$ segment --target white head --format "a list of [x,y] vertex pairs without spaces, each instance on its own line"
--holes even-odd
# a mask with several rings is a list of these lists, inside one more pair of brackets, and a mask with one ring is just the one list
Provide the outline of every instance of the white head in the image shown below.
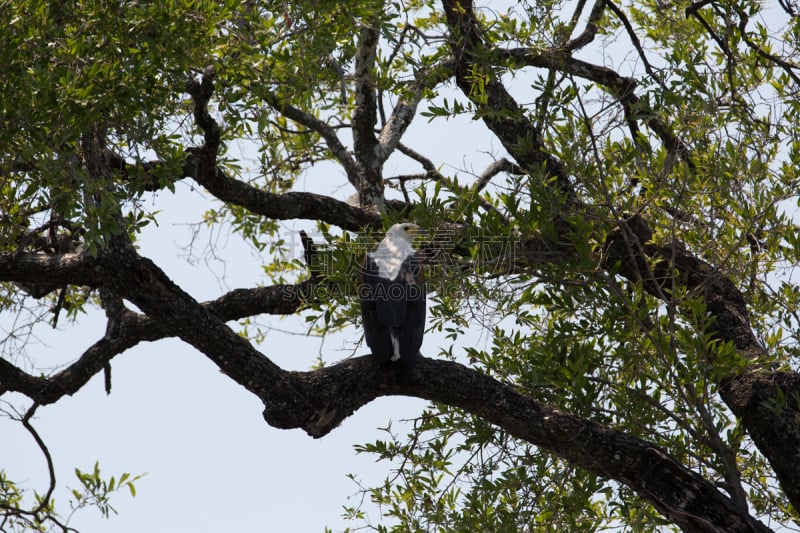
[[389,240],[394,242],[398,246],[404,247],[403,244],[403,240],[410,247],[413,241],[414,236],[420,234],[422,230],[421,226],[411,223],[398,223],[391,226],[386,233],[386,236],[384,240]]

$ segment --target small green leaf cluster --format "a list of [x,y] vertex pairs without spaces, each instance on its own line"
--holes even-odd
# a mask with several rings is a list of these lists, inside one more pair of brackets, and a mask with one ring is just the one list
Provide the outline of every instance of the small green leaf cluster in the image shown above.
[[116,514],[116,510],[110,505],[111,495],[115,492],[126,489],[132,497],[136,496],[135,482],[141,479],[142,475],[133,476],[128,473],[124,473],[117,478],[113,476],[107,479],[103,478],[97,461],[90,472],[85,472],[75,468],[75,474],[80,483],[80,487],[70,490],[74,500],[69,503],[74,510],[84,507],[96,507],[104,517],[108,518],[111,512]]
[[45,501],[45,496],[35,491],[33,503],[26,502],[26,491],[15,482],[9,479],[4,471],[0,469],[0,523],[3,531],[15,532],[36,531],[48,532],[55,531],[76,531],[68,526],[76,512],[83,509],[95,508],[106,518],[116,511],[111,504],[112,495],[121,490],[127,490],[132,497],[136,496],[135,484],[143,475],[133,476],[125,472],[119,477],[102,478],[99,463],[95,463],[93,469],[87,473],[75,468],[75,474],[80,484],[79,488],[71,489],[71,498],[69,502],[69,512],[64,515],[58,508],[54,498]]

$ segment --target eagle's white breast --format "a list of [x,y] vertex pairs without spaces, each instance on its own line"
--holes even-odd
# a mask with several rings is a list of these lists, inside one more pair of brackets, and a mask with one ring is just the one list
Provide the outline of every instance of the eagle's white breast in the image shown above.
[[391,280],[395,280],[404,261],[415,252],[410,243],[404,239],[393,239],[388,236],[381,243],[376,251],[369,254],[378,266],[380,277]]

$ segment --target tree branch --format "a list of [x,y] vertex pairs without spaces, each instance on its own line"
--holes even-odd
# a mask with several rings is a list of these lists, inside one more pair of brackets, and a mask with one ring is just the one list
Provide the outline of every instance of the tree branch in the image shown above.
[[786,74],[790,76],[796,85],[800,87],[800,77],[794,72],[800,68],[800,65],[794,64],[766,51],[760,46],[753,42],[748,33],[746,27],[750,18],[744,10],[734,5],[734,7],[740,19],[738,28],[743,39],[750,49],[763,58],[779,66]]
[[[355,89],[355,106],[353,112],[352,127],[355,157],[360,171],[358,183],[355,184],[359,197],[359,204],[363,207],[375,207],[380,213],[385,210],[384,186],[382,178],[382,166],[385,159],[381,159],[381,150],[374,132],[377,122],[377,105],[376,88],[373,74],[379,37],[377,28],[364,26],[360,29],[354,69]],[[408,114],[403,109],[402,114]]]
[[[248,209],[252,213],[279,220],[302,219],[307,220],[322,221],[349,231],[360,231],[366,228],[382,228],[382,220],[380,215],[372,210],[360,208],[328,196],[309,192],[293,191],[278,194],[258,188],[228,176],[222,168],[217,167],[214,173],[205,170],[209,162],[195,150],[188,150],[181,174],[181,178],[188,177],[195,180],[219,200]],[[163,187],[156,174],[163,163],[159,161],[148,161],[140,169],[146,179],[142,182],[147,190],[156,190]],[[114,163],[121,165],[120,171],[123,176],[139,175],[133,165],[129,165],[118,155]],[[400,210],[406,207],[395,202],[388,202],[389,207],[395,210]]]
[[470,1],[464,0],[444,0],[443,4],[448,27],[451,33],[451,48],[455,62],[456,83],[461,90],[478,108],[477,114],[498,138],[504,147],[527,172],[537,175],[543,172],[545,177],[553,177],[565,202],[569,204],[576,200],[573,186],[561,162],[546,150],[541,132],[526,118],[519,105],[495,76],[477,59],[486,53],[481,30]]
[[649,127],[659,138],[668,150],[676,154],[691,168],[695,168],[689,148],[641,101],[635,93],[637,83],[634,79],[622,76],[615,71],[607,67],[595,65],[555,50],[540,52],[526,48],[499,49],[495,52],[499,58],[509,60],[518,65],[526,65],[568,73],[594,82],[606,88],[622,105],[626,118],[629,122],[644,119]]
[[208,168],[215,168],[217,155],[221,139],[221,131],[217,122],[213,119],[208,111],[208,104],[214,91],[214,83],[215,74],[211,69],[202,73],[199,79],[191,78],[187,80],[185,89],[192,97],[194,103],[193,112],[196,124],[203,130],[205,142],[201,152],[209,158]]
[[292,389],[300,391],[310,402],[302,407],[284,399],[283,391],[276,387],[264,400],[264,416],[268,423],[279,428],[301,428],[314,437],[324,436],[360,407],[380,396],[407,395],[455,406],[495,424],[514,436],[548,450],[591,472],[627,485],[685,531],[701,532],[770,531],[766,527],[733,505],[732,501],[701,476],[689,470],[655,445],[545,405],[482,373],[454,362],[420,358],[413,367],[380,364],[368,356],[351,359],[333,366],[310,372],[289,372]]
[[[291,390],[291,386],[286,384],[286,372],[253,348],[249,341],[237,334],[205,306],[201,305],[173,282],[150,260],[142,257],[131,249],[123,249],[103,257],[103,271],[116,274],[107,282],[110,289],[133,303],[151,318],[160,322],[169,335],[178,337],[204,354],[218,366],[222,372],[251,392],[261,397],[279,385],[282,390]],[[292,399],[300,405],[307,400],[295,391]]]
[[377,29],[369,26],[362,26],[359,31],[358,42],[358,47],[355,58],[354,76],[355,82],[355,107],[353,113],[353,129],[354,149],[357,159],[362,166],[368,165],[369,160],[375,157],[375,149],[378,142],[374,134],[374,130],[377,123],[377,110],[376,89],[373,75],[379,38]]
[[97,274],[98,264],[95,258],[85,252],[59,253],[0,252],[0,280],[27,283],[47,282],[60,285],[74,285],[96,287],[104,280],[98,278]]
[[352,155],[338,137],[334,129],[330,125],[310,114],[282,101],[272,93],[265,91],[262,96],[268,105],[284,116],[318,133],[325,141],[328,147],[344,169],[349,182],[356,188],[359,180],[359,169]]
[[382,228],[381,216],[371,210],[351,205],[328,196],[307,192],[294,191],[278,194],[256,188],[241,181],[229,177],[218,166],[214,173],[202,171],[205,161],[189,153],[184,170],[186,176],[191,177],[206,188],[209,192],[222,201],[243,207],[253,213],[280,220],[297,219],[320,220],[351,231],[360,231],[366,228]]
[[519,166],[504,158],[502,158],[491,163],[480,175],[472,187],[473,194],[477,194],[485,188],[494,176],[500,173],[504,172],[518,175],[523,174]]
[[[637,217],[640,228],[632,230],[637,236],[639,246],[626,246],[620,243],[607,242],[607,250],[617,250],[604,258],[604,266],[633,281],[641,281],[644,288],[659,299],[669,301],[671,284],[676,277],[687,290],[703,295],[707,311],[713,319],[708,329],[719,341],[732,343],[740,355],[750,362],[747,369],[736,374],[717,378],[720,395],[732,412],[741,419],[758,448],[770,462],[787,496],[796,508],[800,508],[800,464],[794,458],[795,451],[800,449],[800,435],[795,414],[800,411],[800,374],[792,371],[774,371],[764,368],[757,362],[766,355],[765,349],[753,333],[744,298],[732,281],[711,265],[693,255],[679,244],[659,245],[648,242],[652,234],[643,218]],[[609,234],[612,240],[621,238],[621,232]],[[776,398],[784,398],[784,404],[777,405]]]
[[[0,359],[0,395],[6,392],[19,392],[38,404],[45,405],[54,403],[64,396],[76,393],[95,375],[106,368],[111,359],[142,342],[150,342],[176,335],[174,331],[167,327],[163,321],[122,308],[116,311],[114,318],[109,318],[105,335],[91,346],[72,364],[52,376],[42,377],[29,374],[4,359]],[[285,315],[295,313],[304,303],[316,300],[315,288],[319,286],[309,280],[293,285],[279,285],[250,289],[235,289],[215,300],[200,305],[221,322],[226,322],[260,314]],[[0,269],[0,280],[8,280]]]
[[[243,207],[254,213],[281,220],[296,218],[325,221],[348,230],[358,231],[366,227],[381,227],[381,218],[379,214],[347,204],[327,196],[305,192],[291,192],[277,194],[259,189],[229,177],[216,164],[216,151],[219,141],[219,132],[216,123],[208,114],[207,106],[214,89],[212,78],[204,75],[200,81],[194,80],[187,81],[187,89],[194,101],[194,115],[197,123],[205,133],[206,142],[202,148],[189,149],[183,171],[184,175],[194,179],[220,200]],[[320,133],[344,167],[351,182],[355,185],[359,174],[354,161],[328,125],[309,114],[278,102],[276,97],[268,93],[264,98],[273,106],[288,117]]]
[[[563,48],[567,51],[576,51],[592,42],[598,30],[598,23],[603,14],[605,5],[605,0],[596,0],[591,12],[587,20],[586,26],[581,34],[567,42]],[[580,14],[577,8],[570,25],[574,27]],[[582,0],[581,4],[586,1]]]
[[56,481],[55,470],[51,454],[44,441],[32,425],[30,421],[38,408],[38,405],[34,403],[28,410],[22,418],[21,423],[33,438],[45,459],[48,471],[49,481],[49,485],[47,491],[36,508],[31,511],[31,515],[38,518],[39,513],[41,512],[51,504],[52,495],[56,487]]
[[410,124],[416,112],[417,107],[426,89],[432,88],[447,79],[452,75],[454,64],[453,60],[446,60],[429,69],[417,73],[416,78],[410,89],[411,95],[400,99],[389,118],[381,130],[376,148],[379,160],[383,163],[397,147],[403,135]]
[[[235,291],[227,298],[212,305],[200,305],[167,278],[152,262],[126,249],[96,259],[99,276],[116,293],[134,303],[148,315],[153,332],[179,337],[199,350],[217,364],[225,374],[264,401],[264,416],[269,423],[280,428],[301,427],[315,437],[324,436],[359,407],[380,396],[398,394],[416,396],[462,408],[500,426],[514,436],[545,448],[595,473],[630,486],[686,531],[768,531],[762,525],[742,513],[709,483],[651,444],[548,407],[479,372],[455,363],[421,358],[413,369],[398,365],[382,365],[370,357],[357,358],[313,372],[288,372],[279,368],[226,326],[221,317],[243,307],[247,298],[256,296]],[[103,350],[109,350],[112,340],[102,339],[82,358],[84,367],[73,365],[46,389],[38,389],[35,394],[45,402],[51,399],[47,394],[64,395],[64,389],[55,391],[54,383],[76,387],[102,368]],[[117,331],[124,335],[127,321],[142,320],[123,312]],[[8,390],[8,363],[0,361],[3,390]]]
[[646,72],[660,87],[666,91],[667,89],[660,77],[656,73],[652,66],[648,60],[640,41],[625,13],[611,0],[604,0],[605,4],[617,17],[622,23],[625,28],[627,33],[643,64]]
[[426,171],[425,177],[443,183],[447,188],[456,193],[465,196],[476,197],[482,208],[489,212],[495,213],[507,226],[510,222],[507,216],[491,203],[480,195],[480,191],[486,186],[493,176],[503,171],[510,172],[515,171],[520,171],[519,167],[503,158],[489,165],[479,177],[471,189],[459,186],[450,179],[440,173],[431,160],[414,150],[399,142],[398,147],[401,153],[419,162]]

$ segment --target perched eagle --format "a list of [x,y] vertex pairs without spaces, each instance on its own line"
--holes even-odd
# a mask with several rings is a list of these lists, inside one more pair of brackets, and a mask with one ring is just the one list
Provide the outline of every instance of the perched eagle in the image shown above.
[[422,265],[412,245],[413,236],[422,230],[419,226],[409,223],[402,223],[391,226],[376,251],[366,254],[362,271],[362,280],[359,293],[366,341],[373,355],[384,361],[409,361],[418,356],[425,326],[426,306],[426,295]]

